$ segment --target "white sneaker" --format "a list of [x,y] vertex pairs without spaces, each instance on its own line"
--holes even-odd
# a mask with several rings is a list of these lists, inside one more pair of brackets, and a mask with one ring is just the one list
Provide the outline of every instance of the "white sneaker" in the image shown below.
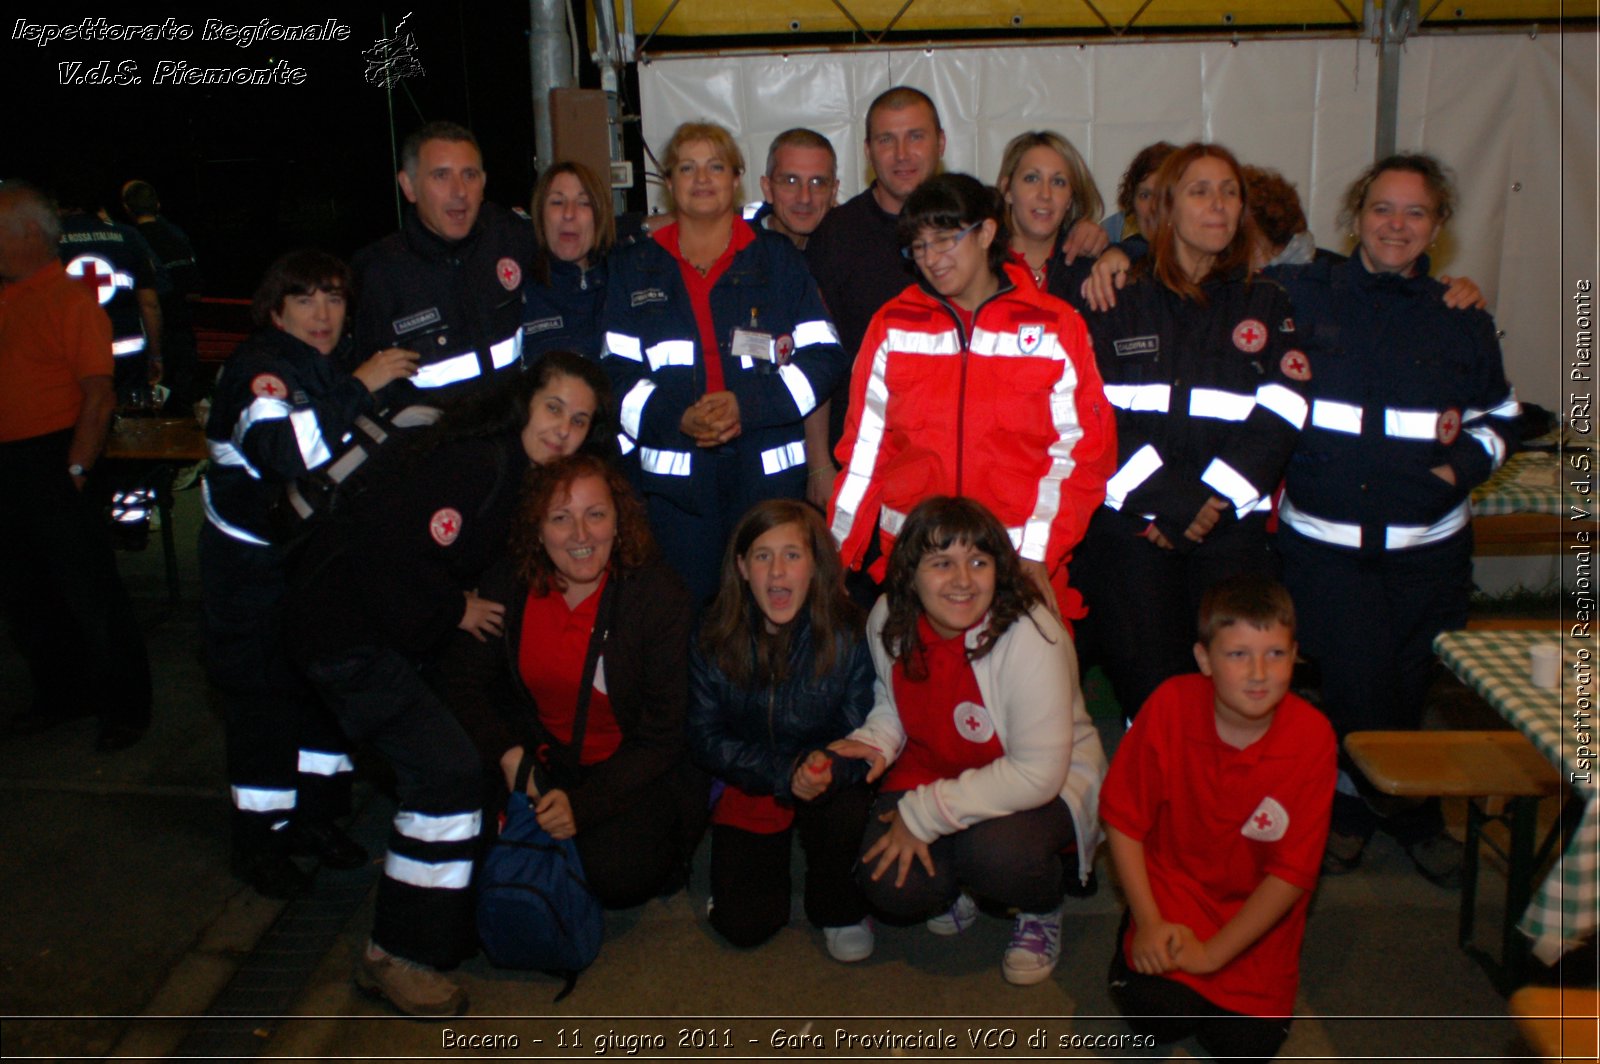
[[363,990],[386,999],[400,1011],[413,1016],[457,1016],[467,1008],[466,994],[460,986],[431,967],[390,953],[370,941],[362,952],[355,969],[355,982]]
[[1033,985],[1046,980],[1052,973],[1059,959],[1062,909],[1058,909],[1048,914],[1019,913],[1015,919],[1012,938],[1003,960],[1003,974],[1006,980],[1015,985]]
[[947,911],[926,921],[925,926],[931,933],[942,936],[953,936],[962,933],[976,922],[978,915],[978,909],[975,901],[970,895],[963,891]]
[[857,924],[824,928],[823,932],[828,952],[833,959],[843,963],[853,963],[869,958],[874,949],[875,939],[872,921],[869,916]]

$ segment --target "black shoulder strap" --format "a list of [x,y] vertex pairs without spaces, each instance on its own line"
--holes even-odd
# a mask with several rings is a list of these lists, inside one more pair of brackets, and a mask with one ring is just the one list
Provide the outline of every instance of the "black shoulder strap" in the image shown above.
[[[613,573],[607,577],[598,607],[595,624],[591,635],[579,688],[571,738],[567,744],[551,747],[552,754],[560,759],[570,776],[576,776],[587,724],[588,709],[596,671],[609,630],[614,610],[615,590],[619,578]],[[528,775],[519,767],[518,785],[525,789]],[[537,743],[536,739],[525,746],[525,750],[532,750]],[[535,781],[542,791],[544,787],[536,774]],[[524,768],[529,759],[525,752]]]

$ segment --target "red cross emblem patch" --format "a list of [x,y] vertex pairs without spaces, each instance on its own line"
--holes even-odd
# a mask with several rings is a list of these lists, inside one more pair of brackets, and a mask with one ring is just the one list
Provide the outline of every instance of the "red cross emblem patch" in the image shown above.
[[788,365],[792,359],[795,345],[792,335],[787,333],[777,337],[774,346],[775,358],[778,365]]
[[1296,350],[1291,350],[1285,354],[1280,363],[1280,367],[1284,376],[1292,380],[1303,382],[1308,380],[1312,377],[1309,361],[1303,352]]
[[1267,331],[1263,323],[1254,319],[1245,319],[1236,326],[1232,334],[1232,339],[1237,348],[1247,353],[1257,353],[1265,347],[1267,340]]
[[1030,354],[1037,350],[1041,345],[1044,333],[1044,326],[1040,324],[1019,325],[1018,334],[1018,342],[1019,350],[1024,354]]
[[254,377],[251,382],[251,391],[255,396],[282,400],[287,399],[289,392],[283,380],[275,374],[263,373]]
[[503,287],[509,291],[517,289],[520,285],[522,277],[520,267],[512,257],[501,257],[498,262],[496,268],[496,274]]
[[1241,832],[1245,837],[1258,841],[1273,842],[1283,838],[1287,831],[1289,823],[1288,813],[1280,803],[1269,796],[1263,799],[1242,826]]
[[953,714],[953,721],[957,731],[964,739],[977,744],[987,743],[995,734],[993,722],[984,706],[968,701],[963,701],[956,705]]
[[459,511],[447,507],[436,511],[432,516],[429,523],[429,532],[434,541],[441,546],[449,546],[458,538],[462,527],[462,519]]
[[1452,408],[1446,410],[1439,416],[1436,433],[1438,442],[1445,445],[1453,444],[1459,436],[1461,425],[1461,418],[1458,410]]

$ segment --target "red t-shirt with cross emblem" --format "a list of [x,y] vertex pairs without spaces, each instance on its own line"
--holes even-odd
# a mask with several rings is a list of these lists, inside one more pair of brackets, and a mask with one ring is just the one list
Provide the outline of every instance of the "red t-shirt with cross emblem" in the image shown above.
[[[1316,886],[1328,830],[1336,768],[1337,745],[1331,726],[1319,711],[1292,693],[1284,696],[1265,735],[1241,751],[1220,740],[1215,727],[1215,689],[1209,677],[1194,674],[1170,678],[1151,695],[1120,744],[1099,797],[1103,821],[1142,844],[1152,893],[1164,920],[1189,926],[1202,941],[1209,939],[1235,915],[1268,874],[1305,890],[1284,918],[1215,974],[1165,973],[1225,1009],[1254,1016],[1292,1016],[1299,975],[1299,958],[1309,900]],[[1130,964],[1133,925],[1121,945]]]
[[948,639],[941,639],[924,616],[917,621],[927,669],[926,680],[910,680],[901,664],[894,665],[892,681],[896,707],[906,738],[906,746],[886,775],[882,788],[887,791],[909,790],[938,780],[954,778],[968,769],[981,767],[1005,755],[967,655],[964,632]]

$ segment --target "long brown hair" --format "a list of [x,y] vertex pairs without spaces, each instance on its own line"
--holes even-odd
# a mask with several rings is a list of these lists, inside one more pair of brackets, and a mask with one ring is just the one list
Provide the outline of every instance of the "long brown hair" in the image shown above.
[[[1156,173],[1155,187],[1158,203],[1157,231],[1151,238],[1150,271],[1161,284],[1185,298],[1202,303],[1207,301],[1200,284],[1243,270],[1248,274],[1252,236],[1249,206],[1249,193],[1241,165],[1230,151],[1219,145],[1193,142],[1169,154]],[[1176,248],[1175,203],[1179,184],[1190,165],[1200,158],[1218,158],[1230,168],[1239,188],[1241,208],[1237,229],[1227,247],[1217,255],[1208,274],[1197,282],[1188,277],[1179,262]]]
[[565,590],[565,584],[541,541],[543,520],[555,504],[570,495],[572,483],[583,477],[594,476],[604,481],[611,495],[616,513],[616,534],[608,567],[612,575],[639,568],[655,556],[656,550],[643,505],[632,491],[624,474],[597,455],[581,452],[558,459],[544,466],[532,466],[525,480],[511,539],[512,558],[519,578],[527,583],[536,594],[544,595]]
[[760,680],[778,684],[787,678],[791,623],[772,633],[767,632],[762,615],[737,564],[748,555],[755,541],[767,532],[788,523],[799,526],[814,565],[805,605],[811,628],[814,657],[813,676],[825,677],[835,665],[840,635],[857,635],[862,627],[861,615],[844,590],[843,569],[830,533],[816,509],[792,499],[772,499],[757,504],[738,522],[724,554],[719,592],[707,610],[699,639],[703,655],[737,687],[750,689]]
[[1026,616],[1032,606],[1043,603],[1042,595],[1021,569],[1021,560],[1004,527],[984,505],[965,497],[933,496],[912,509],[892,547],[884,587],[889,611],[881,636],[884,650],[898,661],[910,680],[926,679],[927,674],[918,622],[924,612],[915,584],[918,567],[926,554],[945,550],[958,541],[993,557],[995,565],[995,591],[987,622],[976,646],[968,651],[968,660],[977,660],[987,655],[1014,623]]

